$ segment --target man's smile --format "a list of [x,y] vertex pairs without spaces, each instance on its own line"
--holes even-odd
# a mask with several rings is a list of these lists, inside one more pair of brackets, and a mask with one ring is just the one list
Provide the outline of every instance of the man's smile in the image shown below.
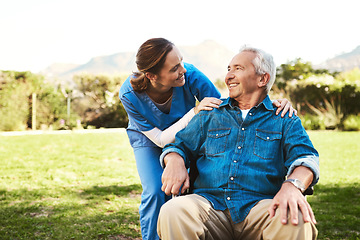
[[240,84],[238,83],[232,83],[227,86],[229,86],[229,90],[230,89],[235,87]]

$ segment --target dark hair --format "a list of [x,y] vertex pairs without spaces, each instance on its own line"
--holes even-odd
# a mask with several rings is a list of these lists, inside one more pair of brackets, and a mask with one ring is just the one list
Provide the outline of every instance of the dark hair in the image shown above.
[[149,82],[149,80],[145,75],[146,72],[150,72],[154,74],[158,74],[162,68],[165,62],[167,54],[173,49],[174,44],[171,42],[163,38],[152,38],[143,43],[140,47],[137,53],[136,57],[136,61],[138,72],[134,72],[134,74],[130,81],[133,88],[136,92],[141,92],[146,90]]

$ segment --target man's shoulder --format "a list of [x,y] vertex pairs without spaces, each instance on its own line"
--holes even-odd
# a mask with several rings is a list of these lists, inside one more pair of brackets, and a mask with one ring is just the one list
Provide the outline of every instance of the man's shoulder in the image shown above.
[[200,119],[200,121],[204,123],[209,122],[207,123],[214,122],[214,121],[218,123],[220,121],[227,121],[229,116],[228,109],[227,107],[221,107],[217,108],[213,108],[212,110],[203,110],[194,116],[195,119]]

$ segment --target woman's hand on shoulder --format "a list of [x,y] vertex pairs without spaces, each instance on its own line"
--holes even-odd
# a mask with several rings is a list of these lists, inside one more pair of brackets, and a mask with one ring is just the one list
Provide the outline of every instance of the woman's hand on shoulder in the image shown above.
[[278,115],[283,109],[281,116],[282,117],[284,117],[287,112],[289,111],[289,117],[292,117],[293,115],[297,116],[297,110],[295,110],[292,106],[291,102],[285,98],[284,99],[280,99],[276,100],[273,101],[273,105],[278,108],[276,111],[276,115]]
[[214,108],[218,108],[219,106],[222,102],[223,101],[217,98],[211,97],[205,97],[194,109],[195,114],[199,113],[200,111],[205,110],[209,111],[213,109]]

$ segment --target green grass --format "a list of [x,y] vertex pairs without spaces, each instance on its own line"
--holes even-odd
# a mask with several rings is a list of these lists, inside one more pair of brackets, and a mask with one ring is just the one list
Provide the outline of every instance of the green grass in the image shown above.
[[[125,132],[119,132],[28,135],[20,136],[0,136],[0,239],[139,239],[141,235],[138,217],[138,208],[140,201],[141,186],[136,170],[133,154]],[[315,186],[315,194],[308,197],[318,221],[319,239],[360,239],[360,148],[360,132],[310,131],[309,135],[320,154],[320,163],[321,175],[319,184]]]
[[360,140],[360,132],[309,131],[309,135],[320,155],[320,181],[315,187],[315,192],[313,196],[309,196],[308,199],[314,211],[318,223],[317,227],[319,231],[319,239],[360,239]]
[[141,187],[137,173],[134,159],[125,133],[115,132],[117,133],[103,133],[44,135],[12,136],[0,137],[0,239],[126,239],[140,237],[140,229],[138,221],[138,207],[140,199]]

